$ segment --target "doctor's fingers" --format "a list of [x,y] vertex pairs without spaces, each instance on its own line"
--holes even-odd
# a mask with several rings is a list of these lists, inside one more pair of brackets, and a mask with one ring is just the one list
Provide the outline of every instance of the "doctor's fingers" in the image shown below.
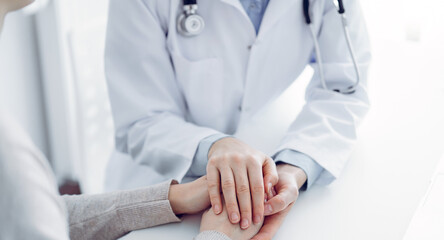
[[271,193],[272,187],[276,185],[277,184],[279,179],[277,171],[275,162],[270,157],[266,156],[265,157],[264,161],[262,165],[263,173],[263,179],[266,192],[270,199],[272,195]]
[[216,215],[220,214],[222,211],[223,207],[221,199],[220,178],[220,174],[218,169],[213,165],[208,165],[207,168],[207,181],[208,191],[212,208],[213,210]]
[[221,182],[222,190],[225,202],[226,209],[231,223],[237,223],[240,221],[240,217],[235,187],[236,185],[232,170],[229,166],[224,165],[219,168],[219,170],[221,178]]
[[270,199],[265,203],[265,215],[268,216],[278,213],[282,211],[292,204],[297,200],[299,192],[296,186],[288,185],[284,185],[282,186],[278,186],[280,187],[278,190],[278,194]]
[[252,164],[247,168],[250,187],[251,196],[253,208],[253,223],[258,224],[261,222],[264,215],[264,203],[265,195],[263,179],[262,167],[258,164]]
[[272,239],[282,224],[285,218],[288,214],[291,209],[293,204],[291,204],[284,210],[278,213],[271,216],[266,217],[264,221],[263,225],[259,231],[251,240],[272,240]]
[[247,229],[250,225],[252,221],[252,211],[250,191],[250,186],[246,167],[245,165],[241,166],[236,166],[232,168],[234,175],[236,191],[237,198],[241,215],[240,227],[243,229]]

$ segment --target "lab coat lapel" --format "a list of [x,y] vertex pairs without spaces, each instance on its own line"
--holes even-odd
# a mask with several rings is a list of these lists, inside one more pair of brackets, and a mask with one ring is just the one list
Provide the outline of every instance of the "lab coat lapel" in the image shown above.
[[245,16],[248,20],[249,18],[246,12],[245,11],[245,10],[239,0],[221,0],[221,2],[223,2],[227,4],[231,5],[240,11],[244,16],[244,18]]
[[[283,15],[287,13],[290,9],[294,11],[294,9],[300,9],[298,8],[292,8],[292,4],[298,3],[302,4],[302,0],[270,0],[264,15],[258,35],[259,40],[260,39],[262,35],[266,34]],[[300,13],[295,12],[294,15],[297,16],[302,15],[302,12]],[[230,1],[235,1],[240,2],[237,0],[232,0]]]

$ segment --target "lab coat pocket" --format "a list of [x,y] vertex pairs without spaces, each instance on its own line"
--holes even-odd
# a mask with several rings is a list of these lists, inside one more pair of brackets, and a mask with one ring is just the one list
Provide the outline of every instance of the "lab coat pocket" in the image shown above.
[[172,54],[172,58],[175,70],[176,79],[185,98],[189,112],[194,121],[205,126],[209,126],[214,124],[222,113],[223,107],[223,61],[219,58],[210,58],[194,61],[189,60],[178,54]]

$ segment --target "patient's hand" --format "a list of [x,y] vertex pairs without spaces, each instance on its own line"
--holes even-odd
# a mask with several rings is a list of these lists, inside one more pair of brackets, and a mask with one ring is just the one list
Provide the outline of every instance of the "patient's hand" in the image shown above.
[[187,214],[192,214],[200,212],[210,207],[210,202],[207,185],[206,176],[204,176],[194,181],[189,183],[172,185],[169,192],[169,200],[173,211],[176,215]]
[[213,230],[218,232],[223,233],[233,240],[246,240],[251,239],[255,235],[256,235],[262,226],[263,222],[256,224],[252,224],[248,229],[244,230],[240,228],[239,224],[233,224],[229,221],[227,212],[225,207],[220,215],[216,215],[212,209],[206,210],[202,217],[201,223],[200,232]]

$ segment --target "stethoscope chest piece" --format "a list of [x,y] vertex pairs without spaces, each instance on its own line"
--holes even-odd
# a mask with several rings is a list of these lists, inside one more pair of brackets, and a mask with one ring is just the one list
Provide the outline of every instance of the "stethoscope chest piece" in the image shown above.
[[177,29],[180,34],[187,37],[193,37],[198,35],[204,30],[205,24],[205,23],[202,17],[197,14],[196,15],[197,8],[197,4],[184,4],[184,9],[182,14],[180,14],[177,20]]

